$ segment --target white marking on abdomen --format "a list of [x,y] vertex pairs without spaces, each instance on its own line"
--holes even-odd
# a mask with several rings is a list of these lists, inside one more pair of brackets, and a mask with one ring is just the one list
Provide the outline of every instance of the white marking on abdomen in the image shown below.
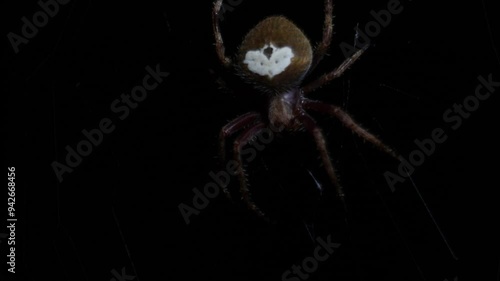
[[[291,48],[287,46],[281,47],[283,48],[278,48],[271,43],[270,45],[266,45],[262,48],[258,50],[251,50],[246,53],[245,58],[243,62],[248,65],[248,69],[254,73],[271,78],[281,73],[289,66],[294,55]],[[272,53],[269,58],[264,54],[264,50],[270,47],[272,49]]]

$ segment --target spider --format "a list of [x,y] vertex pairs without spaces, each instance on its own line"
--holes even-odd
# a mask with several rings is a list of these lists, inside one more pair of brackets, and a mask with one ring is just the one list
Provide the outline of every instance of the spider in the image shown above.
[[[334,79],[339,77],[363,54],[367,46],[359,50],[333,70],[301,87],[302,80],[308,76],[325,55],[331,42],[333,5],[331,0],[324,0],[324,15],[323,38],[314,50],[306,36],[294,23],[282,16],[270,16],[260,22],[246,34],[234,58],[226,57],[224,44],[219,25],[219,14],[223,0],[215,0],[212,12],[212,21],[217,57],[224,68],[234,72],[259,92],[263,93],[267,99],[267,112],[248,112],[232,120],[221,129],[219,137],[221,158],[225,159],[225,140],[239,131],[243,131],[235,140],[233,146],[234,159],[238,164],[236,173],[239,179],[241,196],[248,207],[262,217],[266,216],[253,201],[249,189],[242,159],[242,148],[263,130],[269,127],[292,131],[304,130],[314,138],[322,163],[330,180],[336,188],[336,192],[345,207],[344,193],[338,179],[327,148],[325,139],[321,129],[306,111],[314,111],[335,117],[346,127],[359,136],[395,158],[398,157],[395,151],[354,121],[347,113],[337,106],[305,98],[310,93]],[[230,194],[226,186],[222,191],[230,198]]]

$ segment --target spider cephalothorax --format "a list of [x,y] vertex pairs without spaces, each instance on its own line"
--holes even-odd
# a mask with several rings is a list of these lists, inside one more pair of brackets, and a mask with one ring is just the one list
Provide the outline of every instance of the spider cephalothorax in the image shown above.
[[281,93],[297,87],[300,83],[310,67],[312,60],[312,49],[308,39],[299,28],[286,18],[281,16],[273,16],[265,19],[255,26],[245,37],[238,51],[237,61],[238,71],[243,78],[254,85],[260,90],[275,93]]
[[[243,166],[242,153],[242,148],[253,138],[268,127],[281,130],[290,130],[305,129],[314,139],[325,169],[339,196],[343,200],[344,195],[331,161],[322,131],[307,111],[314,111],[334,116],[346,127],[359,136],[373,144],[383,151],[397,158],[396,153],[377,138],[359,125],[344,111],[340,107],[309,99],[304,96],[343,74],[361,55],[366,49],[359,50],[332,71],[303,86],[302,81],[322,59],[328,49],[332,34],[332,0],[324,0],[325,6],[325,17],[322,40],[313,51],[310,42],[301,30],[285,17],[279,16],[268,17],[256,25],[245,37],[239,49],[235,62],[225,55],[225,49],[219,27],[218,17],[223,0],[216,0],[212,16],[217,55],[222,65],[228,69],[233,70],[247,82],[253,85],[258,90],[268,95],[267,112],[248,112],[236,118],[222,128],[220,135],[221,159],[225,158],[225,140],[239,131],[242,131],[233,144],[234,159],[238,164],[236,171],[240,182],[240,192],[248,207],[263,217],[264,215],[251,199]],[[224,187],[224,192],[230,197],[229,191]]]

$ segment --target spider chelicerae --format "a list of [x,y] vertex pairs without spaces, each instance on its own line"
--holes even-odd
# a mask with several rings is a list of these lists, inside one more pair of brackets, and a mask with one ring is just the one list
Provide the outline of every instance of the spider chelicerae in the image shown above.
[[[234,159],[238,163],[237,172],[240,184],[240,193],[247,206],[261,216],[265,217],[264,213],[258,208],[251,198],[244,169],[242,158],[242,148],[250,142],[259,133],[269,127],[274,129],[294,131],[305,129],[314,139],[326,172],[343,204],[345,205],[343,191],[330,158],[323,133],[314,120],[306,111],[314,111],[336,117],[343,125],[362,138],[370,142],[383,151],[397,158],[396,152],[354,121],[347,113],[337,106],[305,98],[308,94],[343,74],[365,51],[366,47],[359,50],[332,71],[325,74],[305,85],[301,85],[304,78],[308,76],[325,55],[330,45],[332,34],[332,13],[333,7],[332,0],[324,0],[324,17],[323,37],[314,50],[306,36],[294,23],[282,16],[272,16],[264,19],[248,32],[240,46],[237,55],[233,58],[226,56],[224,44],[219,26],[219,15],[223,0],[216,0],[212,13],[212,22],[217,56],[224,68],[235,72],[258,91],[266,95],[267,99],[267,112],[248,112],[232,120],[221,129],[220,140],[221,158],[225,158],[225,140],[239,131],[243,131],[235,140],[233,145]],[[230,197],[228,189],[223,187],[224,194]]]

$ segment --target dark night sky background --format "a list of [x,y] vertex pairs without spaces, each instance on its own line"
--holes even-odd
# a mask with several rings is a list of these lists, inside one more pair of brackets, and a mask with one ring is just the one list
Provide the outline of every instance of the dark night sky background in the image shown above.
[[[16,280],[113,280],[113,269],[120,273],[123,269],[136,280],[281,280],[282,273],[314,253],[315,237],[330,237],[341,245],[307,280],[455,280],[499,280],[500,264],[498,174],[498,143],[495,122],[499,88],[454,131],[442,118],[445,111],[474,93],[480,75],[500,82],[498,18],[491,1],[476,1],[465,4],[449,1],[402,1],[403,10],[374,38],[368,51],[345,75],[312,94],[311,98],[340,105],[362,124],[406,156],[416,148],[413,140],[429,138],[433,129],[442,128],[448,137],[406,182],[397,184],[395,193],[391,192],[383,177],[384,171],[397,171],[397,163],[347,131],[334,119],[314,113],[324,132],[347,197],[348,216],[328,191],[320,197],[315,179],[327,190],[333,189],[322,170],[313,143],[305,133],[279,135],[247,167],[255,200],[272,217],[272,223],[264,222],[239,202],[232,203],[220,195],[186,225],[177,207],[182,203],[192,205],[193,188],[201,188],[211,180],[208,172],[220,170],[217,159],[217,133],[227,121],[260,105],[261,97],[221,70],[216,58],[211,30],[211,1],[146,1],[142,2],[73,0],[68,3],[15,54],[6,36],[8,32],[20,33],[23,15],[30,19],[40,8],[35,1],[4,7],[5,23],[3,65],[7,70],[7,102],[4,107],[6,138],[4,167],[16,166],[16,204],[18,221],[16,231]],[[234,53],[246,32],[268,15],[283,14],[297,24],[314,43],[322,37],[323,1],[243,1],[225,14],[221,26],[229,55]],[[312,74],[313,78],[343,62],[340,42],[354,43],[355,28],[373,20],[370,11],[385,9],[388,1],[341,1],[334,1],[334,35],[329,54]],[[104,136],[102,143],[59,183],[51,166],[52,161],[64,162],[67,144],[74,148],[84,137],[81,131],[95,129],[103,118],[111,118],[116,130]],[[110,109],[111,102],[141,83],[148,67],[158,65],[170,75],[121,121]],[[459,260],[453,259],[413,185],[417,187]],[[222,92],[214,81],[221,74],[236,91]],[[0,242],[2,260],[7,256],[6,239]],[[230,189],[238,190],[237,178],[231,178]],[[1,276],[12,277],[3,262]]]

